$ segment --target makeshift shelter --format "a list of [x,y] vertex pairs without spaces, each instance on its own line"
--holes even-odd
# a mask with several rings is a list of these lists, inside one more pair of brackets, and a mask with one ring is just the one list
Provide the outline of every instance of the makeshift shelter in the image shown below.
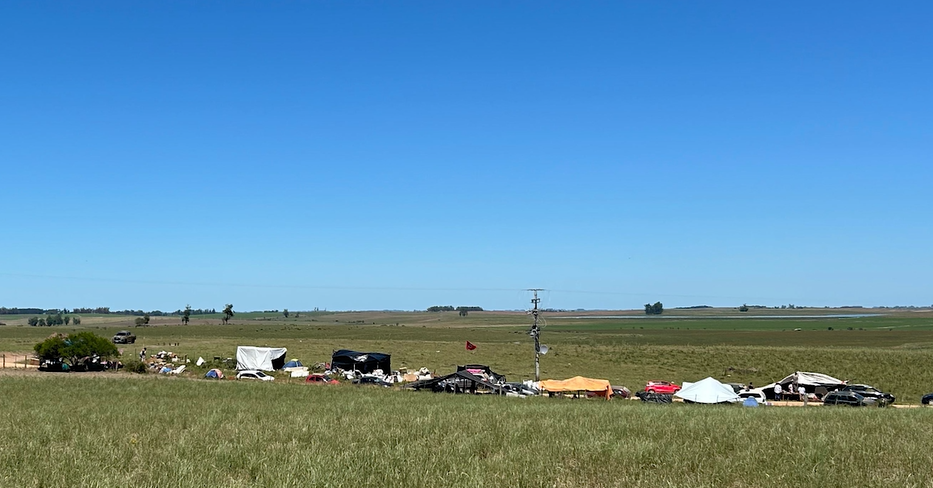
[[726,385],[711,377],[709,377],[694,383],[684,382],[682,389],[674,393],[674,396],[681,398],[687,402],[707,404],[725,403],[732,402],[741,401],[741,399],[731,386]]
[[415,390],[430,389],[435,392],[462,393],[470,393],[474,394],[483,393],[503,394],[502,386],[490,382],[478,375],[473,374],[466,370],[460,370],[445,376],[412,382],[407,387]]
[[544,380],[540,382],[540,390],[551,393],[574,392],[579,392],[584,391],[597,393],[608,400],[612,394],[612,389],[608,380],[586,378],[581,376],[577,376],[566,380]]
[[222,379],[225,377],[224,376],[223,372],[219,369],[211,369],[205,374],[205,378],[216,379]]
[[797,371],[776,382],[763,386],[761,389],[769,399],[775,399],[774,386],[780,384],[783,392],[786,397],[795,398],[798,396],[798,388],[802,385],[808,394],[812,393],[821,398],[827,393],[844,387],[847,384],[843,381],[828,375],[820,373],[806,372],[801,372]]
[[252,370],[271,371],[280,369],[284,366],[285,360],[286,348],[255,347],[250,346],[238,346],[236,354],[236,370]]
[[491,383],[497,384],[506,382],[506,377],[491,370],[490,366],[482,365],[463,365],[457,367],[457,371],[466,371],[472,374],[486,378]]
[[339,350],[332,353],[331,369],[341,369],[347,371],[356,371],[365,374],[371,373],[376,370],[379,369],[387,373],[391,371],[391,366],[390,364],[391,356],[387,354],[370,352],[360,352],[349,350]]

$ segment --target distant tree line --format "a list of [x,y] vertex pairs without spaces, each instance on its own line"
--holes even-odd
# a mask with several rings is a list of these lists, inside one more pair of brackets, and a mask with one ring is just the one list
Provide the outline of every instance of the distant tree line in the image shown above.
[[657,302],[654,304],[645,304],[645,313],[648,315],[661,315],[663,312],[663,306],[661,302]]
[[79,326],[81,322],[80,317],[73,317],[66,315],[63,316],[60,312],[53,315],[51,313],[45,317],[40,317],[36,316],[30,317],[27,321],[28,325],[33,326],[51,326],[68,325],[72,323]]
[[433,306],[426,309],[427,312],[450,312],[454,311],[461,312],[461,316],[464,315],[462,312],[468,312],[483,311],[484,309],[478,306],[464,306],[454,307],[449,305],[447,306]]

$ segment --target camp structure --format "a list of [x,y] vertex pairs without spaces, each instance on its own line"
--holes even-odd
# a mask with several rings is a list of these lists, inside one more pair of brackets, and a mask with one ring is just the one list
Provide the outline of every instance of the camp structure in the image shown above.
[[250,346],[238,346],[236,352],[237,370],[252,370],[271,371],[280,369],[284,366],[285,360],[286,348],[257,347]]
[[505,383],[506,379],[505,375],[498,374],[491,370],[490,366],[482,365],[472,364],[470,365],[466,365],[458,366],[457,371],[466,371],[472,374],[482,377],[487,381],[491,383],[498,384]]
[[347,371],[356,371],[363,374],[367,374],[379,369],[386,373],[390,372],[391,368],[390,364],[391,356],[387,354],[370,352],[359,352],[345,349],[333,352],[331,364],[331,369],[341,369]]
[[482,376],[474,374],[465,369],[454,372],[448,375],[430,379],[416,381],[407,385],[407,389],[422,390],[429,389],[434,392],[462,393],[481,394],[503,394],[503,390],[500,385],[492,383]]
[[612,388],[608,380],[587,378],[581,376],[577,376],[566,380],[544,380],[540,382],[540,390],[550,394],[559,393],[568,393],[591,392],[595,393],[599,396],[604,397],[608,400],[612,394]]
[[214,379],[224,379],[224,375],[222,371],[219,369],[211,369],[205,374],[205,378]]
[[741,398],[734,391],[733,387],[726,385],[711,377],[709,377],[694,383],[684,382],[682,389],[674,393],[674,396],[678,397],[689,403],[714,404],[741,401]]
[[820,373],[798,371],[787,376],[779,381],[763,386],[761,389],[765,394],[768,399],[775,399],[774,386],[780,384],[785,395],[795,399],[798,395],[798,387],[803,386],[806,392],[815,394],[820,399],[827,393],[844,387],[847,384],[843,381],[828,375]]

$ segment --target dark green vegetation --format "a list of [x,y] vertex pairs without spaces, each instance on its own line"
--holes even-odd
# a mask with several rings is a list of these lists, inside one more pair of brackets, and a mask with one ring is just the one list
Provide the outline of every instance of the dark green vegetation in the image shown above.
[[118,350],[110,340],[99,336],[89,331],[83,331],[65,335],[61,334],[55,334],[34,346],[34,350],[38,359],[55,361],[60,360],[66,363],[72,368],[76,367],[80,361],[97,355],[101,360],[108,360],[118,355]]
[[4,398],[4,420],[0,425],[0,486],[34,487],[41,486],[220,486],[235,487],[348,486],[462,487],[491,486],[843,486],[840,476],[866,486],[927,486],[933,467],[933,409],[760,408],[747,410],[737,406],[645,405],[630,401],[525,399],[420,393],[341,385],[272,384],[118,375],[91,376],[50,374],[0,377],[0,398]]

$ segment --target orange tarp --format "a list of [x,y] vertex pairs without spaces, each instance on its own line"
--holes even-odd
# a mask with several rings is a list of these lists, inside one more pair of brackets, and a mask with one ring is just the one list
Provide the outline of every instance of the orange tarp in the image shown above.
[[586,378],[581,376],[577,376],[566,380],[544,380],[540,382],[540,389],[550,392],[568,392],[587,391],[598,392],[608,400],[612,393],[611,387],[608,380]]

